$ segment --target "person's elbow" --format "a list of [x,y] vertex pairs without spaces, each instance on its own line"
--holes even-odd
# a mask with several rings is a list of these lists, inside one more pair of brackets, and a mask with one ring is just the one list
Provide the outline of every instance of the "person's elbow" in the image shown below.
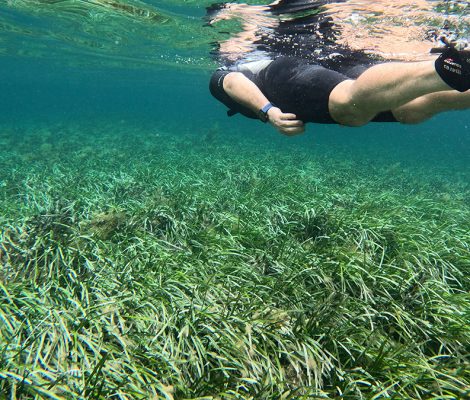
[[229,92],[233,92],[239,84],[240,80],[243,79],[244,75],[242,73],[238,72],[230,72],[230,73],[226,75],[223,81],[223,87],[224,91]]

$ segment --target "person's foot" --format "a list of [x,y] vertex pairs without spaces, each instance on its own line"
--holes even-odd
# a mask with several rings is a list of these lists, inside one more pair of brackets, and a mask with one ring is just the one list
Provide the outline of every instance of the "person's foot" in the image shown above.
[[457,50],[450,42],[445,42],[447,48],[444,48],[442,53],[435,62],[435,67],[437,72],[443,81],[452,88],[460,92],[464,92],[470,89],[470,50]]

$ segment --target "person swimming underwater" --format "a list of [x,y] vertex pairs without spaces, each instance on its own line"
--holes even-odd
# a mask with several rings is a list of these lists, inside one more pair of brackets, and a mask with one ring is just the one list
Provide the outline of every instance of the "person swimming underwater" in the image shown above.
[[[470,51],[460,49],[447,40],[440,56],[427,55],[423,61],[386,62],[379,53],[371,54],[359,49],[355,49],[335,40],[338,36],[330,15],[319,12],[322,6],[339,7],[338,2],[322,1],[277,1],[268,6],[225,5],[218,10],[223,10],[222,15],[228,11],[241,14],[246,22],[244,36],[238,35],[234,43],[225,43],[220,54],[232,63],[217,70],[211,77],[210,90],[213,96],[229,108],[229,115],[240,113],[250,118],[258,118],[265,122],[269,122],[282,133],[289,135],[303,133],[306,122],[333,123],[349,126],[361,126],[369,122],[386,122],[419,123],[443,111],[470,108]],[[241,53],[256,54],[264,51],[262,58],[251,62],[230,59],[226,54],[230,46]],[[289,10],[301,11],[300,17],[277,22],[272,16],[285,13]],[[240,37],[252,45],[245,48],[238,46]],[[322,48],[315,47],[323,40]]]

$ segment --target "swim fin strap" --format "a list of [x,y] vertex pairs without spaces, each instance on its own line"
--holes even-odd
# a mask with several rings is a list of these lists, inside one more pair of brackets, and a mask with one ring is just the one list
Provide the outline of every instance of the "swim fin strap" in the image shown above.
[[452,46],[448,45],[448,46],[435,62],[435,69],[443,81],[452,88],[460,92],[464,92],[470,89],[470,51],[466,50],[459,51]]

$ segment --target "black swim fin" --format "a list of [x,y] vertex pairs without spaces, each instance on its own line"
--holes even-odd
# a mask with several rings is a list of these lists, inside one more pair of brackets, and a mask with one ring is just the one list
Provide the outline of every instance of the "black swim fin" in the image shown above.
[[452,88],[460,92],[464,92],[470,89],[470,50],[457,50],[454,45],[445,39],[441,39],[446,45],[442,53],[435,62],[435,67],[437,72],[443,81]]

